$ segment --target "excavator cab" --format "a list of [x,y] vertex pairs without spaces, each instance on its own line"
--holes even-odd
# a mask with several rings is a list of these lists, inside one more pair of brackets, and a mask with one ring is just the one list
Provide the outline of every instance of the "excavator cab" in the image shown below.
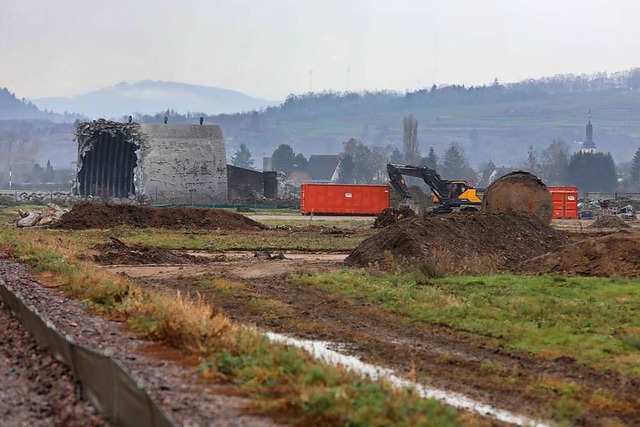
[[451,189],[450,194],[450,199],[473,204],[479,204],[482,202],[481,197],[481,193],[479,193],[478,189],[473,187],[469,182],[465,181],[453,181],[450,186]]

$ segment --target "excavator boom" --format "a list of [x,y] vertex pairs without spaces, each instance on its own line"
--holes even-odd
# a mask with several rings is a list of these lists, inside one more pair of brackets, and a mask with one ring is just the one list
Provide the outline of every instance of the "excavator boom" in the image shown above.
[[425,183],[429,186],[434,195],[441,201],[449,199],[449,186],[450,182],[442,179],[438,173],[434,170],[424,166],[399,165],[393,164],[387,164],[387,170],[392,187],[406,198],[413,198],[402,175],[417,177],[423,179]]

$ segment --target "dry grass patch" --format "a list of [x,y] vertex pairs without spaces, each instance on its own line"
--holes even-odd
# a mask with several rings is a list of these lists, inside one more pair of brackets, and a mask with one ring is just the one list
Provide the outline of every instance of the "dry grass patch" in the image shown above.
[[[71,239],[66,240],[39,230],[20,232],[8,228],[0,237],[0,242],[6,252],[12,252],[17,259],[28,264],[35,272],[46,272],[72,296],[85,300],[102,313],[124,317],[139,333],[150,338],[202,356],[205,360],[199,368],[204,377],[233,383],[246,389],[252,396],[260,401],[265,410],[285,415],[288,422],[300,425],[360,425],[375,426],[398,425],[426,425],[440,427],[461,425],[455,411],[433,400],[420,398],[412,389],[397,389],[385,382],[363,379],[341,368],[316,361],[308,354],[299,349],[271,342],[258,332],[232,324],[201,298],[188,298],[180,294],[170,294],[144,290],[131,281],[104,271],[92,264],[78,259],[78,244]],[[233,292],[241,290],[239,286],[230,282],[215,282]],[[267,303],[267,308],[278,312],[285,311],[288,307]]]

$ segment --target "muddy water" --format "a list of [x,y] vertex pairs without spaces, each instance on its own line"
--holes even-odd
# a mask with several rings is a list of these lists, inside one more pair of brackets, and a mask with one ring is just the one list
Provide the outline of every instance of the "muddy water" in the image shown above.
[[320,341],[298,339],[277,333],[267,332],[266,335],[270,340],[303,349],[316,358],[332,365],[339,365],[351,371],[374,380],[380,379],[388,381],[395,386],[403,388],[413,388],[424,398],[432,398],[456,408],[472,411],[481,415],[491,417],[503,422],[524,426],[547,427],[549,425],[538,421],[506,411],[498,409],[486,404],[471,399],[461,394],[433,388],[398,377],[392,370],[379,366],[363,362],[356,357],[347,355],[331,349],[330,346],[335,348],[337,344]]

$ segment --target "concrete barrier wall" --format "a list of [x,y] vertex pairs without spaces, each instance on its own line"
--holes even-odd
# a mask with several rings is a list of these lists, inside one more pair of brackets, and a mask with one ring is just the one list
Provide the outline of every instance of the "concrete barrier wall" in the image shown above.
[[71,369],[83,398],[91,402],[101,414],[105,416],[116,426],[144,427],[148,426],[167,427],[177,425],[150,397],[139,383],[116,361],[109,356],[77,344],[40,316],[35,307],[27,305],[18,293],[0,279],[0,301],[7,305],[29,333],[33,335],[39,347],[49,353],[57,360]]
[[227,200],[227,182],[226,151],[221,127],[212,125],[182,125],[142,124],[141,129],[147,138],[139,156],[141,187],[145,195],[159,203],[219,203]]

